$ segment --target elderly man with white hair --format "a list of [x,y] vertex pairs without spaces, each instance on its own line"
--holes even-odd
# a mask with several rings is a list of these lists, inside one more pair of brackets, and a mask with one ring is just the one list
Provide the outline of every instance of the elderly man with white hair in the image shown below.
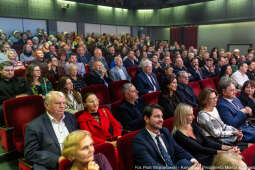
[[152,71],[152,62],[149,60],[147,59],[141,62],[142,71],[138,74],[136,75],[135,79],[136,87],[139,92],[139,95],[147,94],[148,93],[155,92],[160,90],[159,84],[156,76]]
[[127,80],[131,81],[131,78],[128,73],[125,67],[123,67],[123,65],[122,58],[120,56],[116,56],[114,59],[115,66],[110,70],[109,75],[109,76],[112,81]]
[[29,161],[33,163],[33,169],[36,170],[57,170],[59,161],[61,160],[61,156],[62,144],[67,135],[73,131],[78,129],[78,124],[75,116],[65,111],[66,105],[66,100],[64,94],[61,92],[55,91],[51,91],[46,95],[45,100],[46,113],[40,116],[34,120],[29,123],[26,127],[25,131],[24,154],[25,158]]

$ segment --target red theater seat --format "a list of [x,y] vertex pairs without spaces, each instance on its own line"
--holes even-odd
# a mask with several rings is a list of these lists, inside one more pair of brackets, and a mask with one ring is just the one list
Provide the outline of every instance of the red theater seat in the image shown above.
[[253,160],[254,162],[255,152],[255,144],[252,145],[243,151],[241,154],[243,156],[244,160],[244,162],[248,165],[246,166],[253,167],[254,167]]
[[15,147],[19,152],[23,153],[24,141],[24,133],[26,124],[45,112],[44,104],[42,96],[34,95],[32,96],[28,96],[10,99],[3,102],[3,108],[5,123],[7,128],[9,128],[13,127],[13,142],[15,146]]
[[17,77],[23,77],[24,79],[25,75],[26,69],[18,69],[14,71],[14,76]]
[[128,73],[131,77],[133,81],[134,80],[136,73],[136,72],[138,69],[138,67],[136,66],[128,66],[130,67],[126,67]]
[[127,80],[121,80],[119,81],[115,81],[110,83],[109,87],[111,96],[111,98],[113,102],[118,100],[123,97],[122,92],[122,87],[125,83],[129,83],[129,81]]
[[201,85],[202,88],[211,88],[217,90],[217,88],[216,88],[214,80],[211,78],[207,78],[209,79],[204,79],[199,81]]
[[192,81],[194,82],[189,82],[189,84],[192,88],[196,96],[198,96],[201,90],[200,84],[199,81]]
[[151,104],[157,104],[158,102],[158,95],[160,94],[159,90],[158,92],[154,92],[142,95],[141,97],[145,100],[146,104],[150,105]]
[[139,130],[132,132],[125,135],[118,139],[117,143],[117,147],[119,155],[120,166],[120,170],[134,170],[134,163],[132,149],[132,143],[134,138],[139,131]]
[[93,84],[95,85],[90,85],[82,88],[81,90],[81,94],[84,95],[89,92],[95,93],[95,94],[100,101],[99,100],[100,105],[103,105],[110,104],[111,100],[110,102],[110,94],[108,88],[103,84]]
[[170,117],[172,118],[169,118],[165,120],[164,119],[163,126],[164,127],[168,128],[169,132],[171,133],[173,128],[174,118],[175,117]]
[[120,120],[118,118],[118,114],[117,110],[123,99],[124,98],[120,98],[120,99],[111,104],[111,111],[113,116],[118,120]]

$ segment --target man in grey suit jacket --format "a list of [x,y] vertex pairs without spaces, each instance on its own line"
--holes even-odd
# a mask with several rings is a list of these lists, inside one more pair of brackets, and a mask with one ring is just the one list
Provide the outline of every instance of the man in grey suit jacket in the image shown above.
[[114,59],[115,65],[116,66],[112,68],[109,73],[110,78],[112,81],[127,80],[131,81],[131,78],[128,73],[125,67],[123,67],[123,65],[122,58],[120,56],[116,56]]
[[24,155],[27,160],[33,163],[33,169],[36,170],[57,170],[59,161],[61,160],[61,156],[62,144],[67,135],[78,128],[78,124],[75,116],[71,114],[64,111],[66,107],[66,103],[64,94],[62,92],[52,91],[46,95],[45,101],[46,113],[40,116],[34,120],[29,123],[26,127],[25,134],[24,151]]

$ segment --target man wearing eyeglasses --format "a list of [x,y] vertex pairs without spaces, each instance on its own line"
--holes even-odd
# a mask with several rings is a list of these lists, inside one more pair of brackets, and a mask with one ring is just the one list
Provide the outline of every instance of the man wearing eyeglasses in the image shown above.
[[0,64],[0,107],[0,126],[3,125],[4,125],[3,110],[2,105],[3,101],[4,101],[11,98],[20,97],[26,95],[32,94],[32,92],[24,78],[18,77],[14,77],[14,69],[12,64],[10,61],[6,61]]

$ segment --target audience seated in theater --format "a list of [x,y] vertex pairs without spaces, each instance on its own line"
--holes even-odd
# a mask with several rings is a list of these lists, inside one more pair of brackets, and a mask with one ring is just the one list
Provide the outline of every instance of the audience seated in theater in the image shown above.
[[26,79],[29,84],[32,91],[34,95],[42,95],[43,97],[49,92],[52,90],[52,85],[48,79],[42,76],[40,67],[37,65],[32,64],[28,66],[26,70]]
[[50,44],[48,42],[44,42],[42,45],[42,50],[44,54],[44,60],[47,61],[50,57],[52,55],[49,50]]
[[143,116],[145,121],[145,128],[138,133],[133,140],[132,150],[133,154],[135,167],[143,167],[145,166],[155,170],[158,169],[170,168],[171,169],[180,169],[182,165],[186,169],[191,170],[195,166],[198,170],[202,170],[201,165],[197,161],[197,160],[192,157],[192,155],[187,152],[175,142],[168,129],[164,127],[162,127],[163,123],[163,118],[162,107],[156,104],[151,104],[153,105],[146,106],[144,110]]
[[200,60],[199,65],[201,67],[205,65],[206,61],[206,60],[210,58],[210,55],[208,51],[204,51],[206,52],[203,52]]
[[90,57],[90,55],[85,44],[82,45],[77,48],[77,60],[79,63],[83,63],[84,65],[89,63]]
[[189,74],[185,71],[180,71],[177,76],[178,83],[178,87],[177,90],[182,97],[183,95],[183,102],[193,106],[193,107],[197,107],[198,103],[197,105],[197,98],[192,88],[188,83],[189,83]]
[[70,65],[68,69],[69,75],[71,79],[74,86],[74,89],[79,90],[77,91],[82,90],[80,89],[86,86],[86,84],[83,78],[78,75],[78,73],[76,65]]
[[165,55],[161,63],[161,68],[164,69],[169,66],[171,66],[172,62],[170,56],[170,53],[168,52],[165,53],[169,53],[169,54],[165,54],[166,56]]
[[60,51],[58,57],[59,55],[59,67],[64,68],[67,62],[67,55],[65,51],[62,50]]
[[214,155],[215,155],[220,152],[230,150],[230,149],[234,152],[239,152],[239,149],[237,147],[233,147],[225,145],[222,145],[204,136],[201,131],[197,124],[193,121],[194,119],[193,108],[189,105],[182,103],[180,103],[176,108],[174,117],[175,116],[174,120],[173,133],[174,138],[178,144],[195,157],[202,165],[206,165],[207,166],[211,165]]
[[233,56],[232,58],[232,54],[229,52],[231,56],[230,60],[229,61],[230,66],[231,64],[232,71],[233,73],[237,71],[238,70],[237,61],[237,59]]
[[0,63],[4,61],[7,61],[7,51],[11,48],[9,43],[7,41],[3,41],[0,45]]
[[205,136],[211,140],[214,140],[224,144],[233,145],[237,144],[238,142],[242,140],[243,136],[242,132],[239,130],[231,126],[224,123],[221,118],[216,107],[218,97],[217,92],[213,89],[208,88],[204,88],[200,93],[198,99],[200,112],[198,114],[197,118],[197,122],[200,126],[204,136]]
[[246,73],[248,68],[248,65],[246,63],[242,63],[238,65],[238,70],[234,73],[233,73],[231,77],[235,80],[236,80],[236,81],[240,87],[242,87],[245,81],[249,80],[249,79]]
[[242,88],[240,95],[238,97],[241,102],[244,105],[242,106],[247,106],[251,108],[252,110],[252,117],[255,117],[255,99],[254,95],[255,87],[255,81],[253,80],[249,80],[245,82]]
[[236,80],[231,77],[232,73],[232,69],[230,65],[224,65],[221,69],[221,73],[219,75],[220,79],[219,84],[224,83],[222,82],[230,81],[234,84],[236,88],[239,88],[239,86]]
[[222,67],[225,65],[226,65],[226,58],[224,57],[219,57],[217,61],[217,63],[215,67],[216,74],[219,75],[221,72]]
[[202,69],[203,77],[206,78],[210,78],[216,76],[215,67],[213,64],[213,60],[212,58],[208,58],[205,62],[205,66],[204,64],[201,69]]
[[92,135],[93,141],[94,139],[95,144],[107,142],[110,142],[116,149],[116,140],[121,136],[121,132],[122,128],[119,122],[115,119],[107,108],[99,108],[99,100],[95,94],[91,93],[87,93],[83,97],[85,112],[84,112],[78,117],[78,121],[80,129],[84,130],[88,130]]
[[77,58],[76,54],[72,53],[73,54],[70,54],[69,58],[69,62],[66,63],[64,68],[65,68],[66,73],[68,76],[68,67],[71,65],[76,65],[78,73],[78,76],[79,74],[82,78],[86,72],[84,64],[82,63],[77,62]]
[[82,97],[80,93],[74,89],[72,81],[69,77],[64,76],[60,78],[59,83],[59,91],[63,92],[64,96],[65,94],[66,102],[66,109],[65,111],[73,114],[79,111],[84,109],[82,99]]
[[164,120],[174,116],[174,111],[177,105],[182,102],[184,97],[180,95],[178,91],[177,90],[177,80],[174,74],[171,76],[167,76],[163,82],[161,86],[161,92],[159,96],[158,97],[158,103],[163,109],[164,116],[163,114],[163,116]]
[[123,65],[122,58],[120,56],[116,56],[114,59],[115,66],[109,71],[109,77],[112,81],[127,80],[131,81],[131,78],[128,73],[126,69]]
[[186,67],[184,66],[182,58],[179,56],[180,57],[176,56],[174,63],[174,68],[173,66],[174,70],[174,73],[177,74],[178,74],[179,71],[187,71]]
[[215,156],[213,161],[211,170],[227,170],[225,169],[232,170],[250,170],[250,168],[248,168],[246,164],[243,160],[241,155],[237,153],[229,152],[223,152],[219,153]]
[[20,61],[25,62],[23,63],[27,63],[32,61],[36,58],[33,56],[32,55],[32,46],[28,44],[25,44],[23,48],[23,51],[20,56]]
[[128,55],[126,59],[125,58],[123,62],[125,66],[125,67],[134,66],[138,66],[138,60],[134,54],[134,50],[130,49],[132,50],[129,50]]
[[68,159],[72,164],[70,170],[80,170],[84,169],[91,170],[112,170],[112,168],[110,164],[107,159],[102,153],[94,154],[95,150],[94,149],[94,143],[89,132],[84,130],[76,130],[69,134],[66,138],[63,144],[62,156]]
[[162,69],[158,59],[158,55],[157,54],[153,54],[151,58],[150,59],[152,62],[152,72],[156,74],[158,74],[162,72]]
[[175,76],[175,74],[173,72],[173,67],[171,66],[167,66],[163,69],[163,73],[161,75],[160,73],[159,79],[159,83],[161,88],[163,81],[164,83],[165,78],[169,76]]
[[193,58],[191,61],[191,67],[188,68],[188,71],[191,75],[189,78],[190,81],[198,81],[203,79],[203,75],[202,71],[199,67],[199,62],[198,58]]
[[221,118],[225,124],[232,126],[242,131],[243,135],[243,141],[246,142],[255,142],[255,129],[254,125],[250,122],[248,121],[248,117],[252,116],[252,110],[249,106],[244,107],[241,103],[239,99],[235,96],[235,88],[234,84],[230,81],[225,82],[221,84],[221,89],[223,97],[222,97],[217,105],[217,108],[219,112]]
[[255,80],[255,61],[251,61],[249,64],[249,65],[248,69],[246,73],[250,81],[251,80]]
[[136,75],[135,79],[137,90],[139,91],[139,95],[147,94],[147,93],[159,91],[160,89],[157,79],[156,75],[152,72],[152,63],[149,59],[145,60],[141,63],[142,69],[142,71]]
[[25,67],[23,63],[24,62],[18,61],[18,56],[15,50],[13,49],[9,49],[7,52],[7,61],[13,62],[12,63],[15,71],[16,70],[21,69],[25,69]]
[[94,68],[94,62],[97,61],[101,61],[103,69],[104,70],[108,70],[109,68],[105,58],[102,56],[102,52],[100,48],[95,48],[94,52],[94,56],[91,57],[89,63],[88,63],[90,71],[92,71]]
[[125,130],[133,131],[136,130],[140,129],[144,127],[143,112],[144,109],[146,105],[145,101],[141,98],[138,97],[138,92],[133,84],[129,83],[123,84],[122,91],[124,98],[120,105],[119,106],[117,112],[117,118],[120,122]]
[[32,94],[32,92],[30,88],[28,83],[23,79],[25,78],[18,77],[14,77],[14,69],[12,64],[10,61],[6,61],[0,64],[0,107],[0,126],[4,124],[3,111],[3,105],[2,107],[3,101],[4,101],[8,99],[26,95],[28,95]]
[[46,61],[44,59],[44,54],[42,50],[41,49],[37,49],[35,52],[35,59],[31,61],[31,64],[38,65],[41,69],[44,74],[45,71],[45,69],[46,71],[48,67]]
[[187,57],[183,59],[183,60],[185,67],[189,68],[190,66],[191,68],[191,60],[195,57],[193,52],[189,52]]
[[105,84],[108,88],[110,81],[110,80],[108,76],[107,69],[106,71],[103,67],[103,63],[102,65],[101,61],[95,61],[93,64],[93,70],[88,73],[85,77],[85,81],[87,85],[98,84]]
[[65,72],[63,68],[61,67],[59,67],[59,62],[57,58],[58,57],[52,56],[54,57],[50,57],[48,61],[48,68],[45,72],[45,76],[49,79],[53,86],[54,87],[56,87],[60,78],[61,77],[65,75]]
[[66,103],[64,94],[62,92],[52,91],[46,95],[45,100],[46,113],[40,116],[26,125],[25,133],[24,152],[25,159],[33,163],[33,169],[37,170],[40,169],[51,169],[58,170],[58,164],[61,158],[61,151],[63,148],[62,144],[69,133],[73,131],[78,129],[78,125],[75,116],[69,113],[65,112]]
[[113,46],[109,46],[107,50],[106,59],[108,65],[110,65],[112,62],[112,60],[113,62],[116,55],[115,51],[115,47]]

